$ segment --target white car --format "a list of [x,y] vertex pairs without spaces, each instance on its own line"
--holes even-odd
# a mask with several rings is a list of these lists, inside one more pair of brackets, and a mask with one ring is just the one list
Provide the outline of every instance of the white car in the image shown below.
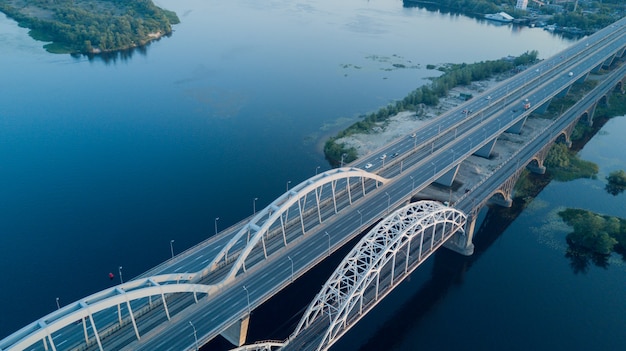
[[365,166],[366,169],[368,169],[372,167],[373,165],[371,163],[367,163]]
[[380,157],[381,161],[382,160],[386,159],[387,155],[386,154],[382,154]]

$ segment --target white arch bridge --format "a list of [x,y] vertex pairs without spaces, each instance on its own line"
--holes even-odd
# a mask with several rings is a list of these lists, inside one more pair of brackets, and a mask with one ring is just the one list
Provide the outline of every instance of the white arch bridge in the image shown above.
[[[0,351],[17,350],[70,350],[87,349],[108,350],[132,347],[132,343],[140,340],[163,323],[172,322],[175,315],[193,306],[199,306],[198,301],[205,297],[212,298],[220,294],[228,294],[227,289],[235,282],[237,277],[252,267],[266,262],[271,256],[280,254],[283,250],[302,237],[319,233],[318,227],[387,182],[387,178],[356,168],[346,167],[331,170],[318,174],[292,188],[247,220],[224,231],[216,238],[209,239],[206,245],[191,249],[145,274],[141,277],[91,295],[57,310],[19,330],[0,341]],[[213,258],[201,262],[197,259],[208,253],[201,251],[202,247],[213,254]],[[188,267],[183,274],[172,267],[187,263]]]
[[373,308],[413,271],[452,236],[458,233],[463,235],[467,217],[463,212],[434,201],[422,201],[406,205],[392,213],[366,234],[343,260],[308,307],[292,335],[284,342],[269,341],[241,347],[235,350],[274,350],[278,348],[285,350],[326,350],[331,346],[366,314]]

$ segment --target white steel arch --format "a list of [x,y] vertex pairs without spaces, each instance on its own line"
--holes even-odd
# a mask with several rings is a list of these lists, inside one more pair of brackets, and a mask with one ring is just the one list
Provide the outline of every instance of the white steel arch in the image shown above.
[[193,274],[180,273],[156,276],[132,281],[98,292],[55,311],[28,325],[0,341],[0,350],[4,351],[17,350],[23,350],[36,343],[44,340],[53,345],[52,334],[68,326],[77,321],[83,321],[83,327],[86,328],[86,320],[90,323],[100,350],[104,350],[93,320],[93,314],[117,306],[126,305],[138,340],[140,337],[130,303],[131,301],[154,296],[160,296],[160,301],[169,320],[170,318],[165,295],[176,293],[192,293],[196,302],[198,293],[209,294],[214,292],[215,286],[198,284],[180,283],[192,278]]
[[[265,249],[264,235],[268,234],[268,229],[277,221],[282,221],[282,216],[290,207],[297,203],[300,207],[300,201],[305,198],[309,193],[314,192],[318,206],[317,210],[319,216],[319,196],[318,189],[328,184],[332,185],[334,207],[336,212],[337,206],[334,196],[335,185],[338,180],[347,180],[349,185],[349,178],[360,178],[363,185],[363,194],[365,195],[364,179],[370,179],[383,184],[388,180],[374,173],[367,172],[358,168],[336,168],[317,175],[295,186],[256,214],[249,223],[242,227],[215,257],[209,266],[209,270],[216,270],[221,260],[227,261],[229,252],[245,235],[249,238],[244,248],[239,254],[224,281],[227,282],[234,279],[240,269],[246,270],[245,260],[254,247],[261,241]],[[350,189],[348,185],[348,195],[351,201]]]
[[260,341],[262,342],[257,342],[253,344],[245,345],[229,350],[231,351],[269,351],[278,350],[286,345],[281,341]]
[[[293,339],[315,323],[325,323],[328,327],[319,344],[317,350],[326,350],[370,309],[372,308],[411,272],[456,232],[463,232],[467,217],[463,212],[434,201],[420,201],[400,208],[382,221],[365,236],[344,259],[309,306],[289,340]],[[401,258],[406,262],[396,261],[400,253]],[[412,261],[409,265],[409,256],[414,253]],[[419,248],[411,247],[411,243],[418,244]],[[404,272],[393,272],[398,267]]]

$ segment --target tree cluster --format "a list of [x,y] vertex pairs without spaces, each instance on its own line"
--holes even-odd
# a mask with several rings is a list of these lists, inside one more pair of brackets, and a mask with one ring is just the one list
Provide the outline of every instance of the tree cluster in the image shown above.
[[608,183],[604,189],[610,194],[616,196],[626,190],[626,172],[623,170],[618,170],[610,173],[606,178]]
[[599,170],[599,167],[594,163],[580,159],[575,152],[571,151],[565,143],[555,143],[549,151],[544,162],[544,164],[548,169],[554,179],[562,181],[567,181],[579,178],[591,178],[595,177]]
[[[132,1],[116,0],[58,0],[54,1],[40,0],[30,0],[28,5],[21,5],[20,1],[0,0],[0,10],[17,21],[20,25],[31,29],[31,33],[35,38],[51,41],[70,52],[91,53],[116,51],[144,45],[149,41],[172,32],[172,25],[180,22],[175,13],[161,9],[154,5],[151,0],[136,0]],[[34,6],[39,11],[31,11]]]
[[623,252],[626,248],[626,220],[615,217],[607,216],[603,216],[581,209],[567,209],[559,212],[559,216],[569,225],[573,227],[574,231],[566,236],[567,241],[572,245],[583,248],[597,254],[608,255],[616,248]]

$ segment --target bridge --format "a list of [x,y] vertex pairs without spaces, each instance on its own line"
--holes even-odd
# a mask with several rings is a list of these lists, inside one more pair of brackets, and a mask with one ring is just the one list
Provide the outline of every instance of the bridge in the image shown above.
[[[362,239],[380,245],[377,250],[366,251],[366,246],[355,246],[356,255],[347,257],[309,308],[303,320],[289,340],[277,343],[286,348],[299,349],[299,345],[320,349],[327,348],[370,308],[396,284],[428,255],[414,244],[430,242],[429,251],[444,245],[468,256],[473,251],[472,236],[477,211],[489,201],[509,205],[514,182],[525,167],[540,171],[549,146],[556,140],[567,140],[579,118],[591,124],[594,109],[617,86],[622,88],[623,68],[615,69],[591,92],[495,169],[493,173],[461,196],[450,207],[430,202],[419,209],[407,202],[433,183],[451,186],[463,161],[472,155],[490,157],[498,138],[504,133],[520,133],[530,113],[544,113],[554,97],[564,96],[573,84],[585,81],[591,73],[613,66],[623,55],[626,48],[626,20],[622,19],[562,52],[529,68],[478,97],[434,119],[425,126],[386,146],[374,154],[350,165],[319,174],[295,186],[259,212],[128,282],[81,299],[41,318],[0,341],[0,350],[142,350],[169,349],[192,350],[221,334],[235,345],[244,344],[250,312],[369,227],[380,228]],[[335,282],[346,281],[356,272],[354,267],[360,267],[361,281],[344,292]],[[355,266],[360,254],[370,258],[369,266]],[[425,218],[431,221],[430,232],[418,224]],[[393,242],[380,243],[384,237],[394,238]],[[397,157],[379,157],[397,153]],[[366,163],[374,165],[365,171]]]

